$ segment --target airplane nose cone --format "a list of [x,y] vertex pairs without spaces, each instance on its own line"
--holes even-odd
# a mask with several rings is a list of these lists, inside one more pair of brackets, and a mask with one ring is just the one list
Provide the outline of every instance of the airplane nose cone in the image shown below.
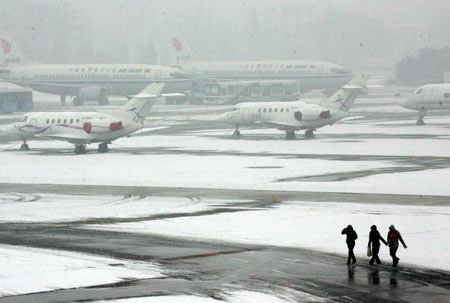
[[216,121],[223,122],[227,122],[228,120],[228,112],[227,112],[225,113],[224,113],[220,115],[216,118]]
[[410,109],[411,107],[411,100],[409,99],[408,99],[398,102],[398,105],[402,107]]

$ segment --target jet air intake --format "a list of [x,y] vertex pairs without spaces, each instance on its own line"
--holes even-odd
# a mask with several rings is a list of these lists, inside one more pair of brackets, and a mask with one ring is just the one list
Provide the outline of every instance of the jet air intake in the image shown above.
[[294,118],[298,121],[302,121],[302,113],[300,111],[296,111],[295,113],[294,111]]
[[329,110],[325,110],[323,111],[319,114],[319,118],[324,119],[328,119],[332,116],[331,115]]

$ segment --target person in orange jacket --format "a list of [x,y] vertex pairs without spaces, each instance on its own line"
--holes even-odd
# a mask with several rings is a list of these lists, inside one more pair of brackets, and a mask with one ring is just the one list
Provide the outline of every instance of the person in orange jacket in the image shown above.
[[396,253],[398,249],[399,245],[399,241],[400,241],[405,249],[407,248],[407,247],[401,236],[400,231],[396,230],[394,225],[389,226],[389,231],[387,236],[387,240],[390,250],[390,254],[393,260],[393,267],[396,267],[400,259],[396,256]]

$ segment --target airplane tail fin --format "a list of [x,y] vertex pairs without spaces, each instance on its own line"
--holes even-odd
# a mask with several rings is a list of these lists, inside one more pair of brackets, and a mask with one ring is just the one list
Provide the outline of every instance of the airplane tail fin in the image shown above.
[[364,75],[358,75],[350,81],[339,89],[333,94],[329,97],[321,102],[321,105],[325,107],[330,108],[338,109],[344,111],[348,111],[356,99],[362,92],[367,87],[368,76]]
[[20,49],[14,40],[4,28],[0,28],[0,66],[8,66],[22,64],[29,64],[34,62],[23,55]]
[[152,83],[143,90],[137,95],[131,96],[132,98],[118,110],[124,116],[131,120],[138,121],[143,121],[148,114],[152,106],[160,95],[165,83]]

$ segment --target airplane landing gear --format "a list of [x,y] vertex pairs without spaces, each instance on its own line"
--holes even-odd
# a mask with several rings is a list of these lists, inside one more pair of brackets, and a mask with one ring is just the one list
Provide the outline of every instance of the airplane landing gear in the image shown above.
[[305,131],[305,138],[313,138],[314,136],[314,131],[313,129],[309,129]]
[[104,143],[99,144],[98,149],[99,153],[107,153],[109,151],[108,144],[104,142]]
[[416,121],[416,125],[425,125],[424,120],[423,119],[419,119]]
[[233,133],[233,137],[241,137],[241,135],[238,126],[235,131]]
[[80,97],[75,97],[73,100],[73,105],[76,106],[82,106],[84,102],[85,101],[79,98]]
[[20,150],[21,151],[30,151],[30,149],[27,143],[25,142],[21,145]]
[[65,95],[61,95],[60,98],[61,104],[64,106],[66,106],[66,100],[65,102],[66,96]]
[[421,109],[419,112],[419,116],[416,122],[416,125],[425,125],[424,120],[423,120],[426,114],[426,110],[425,109]]
[[286,139],[289,140],[295,140],[296,138],[295,131],[286,131]]
[[84,154],[86,153],[86,149],[85,145],[81,144],[77,144],[75,147],[75,154]]

